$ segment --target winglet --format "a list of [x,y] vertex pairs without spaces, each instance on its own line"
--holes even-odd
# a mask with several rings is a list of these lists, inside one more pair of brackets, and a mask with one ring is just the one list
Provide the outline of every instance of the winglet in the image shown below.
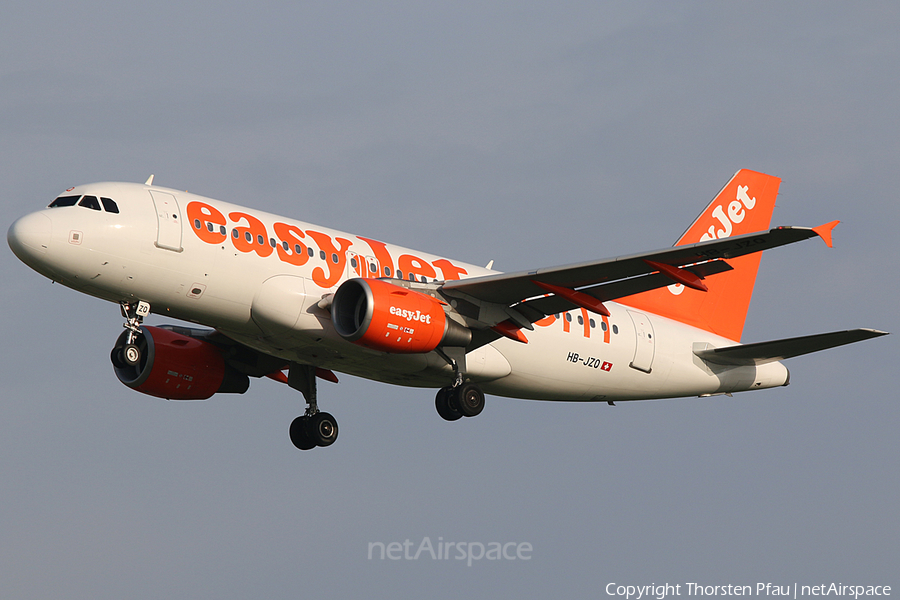
[[812,229],[815,233],[820,236],[829,248],[833,248],[832,241],[832,231],[840,221],[836,220],[813,228]]
[[150,186],[154,185],[153,184],[154,175],[152,173],[147,180],[146,179],[145,185]]

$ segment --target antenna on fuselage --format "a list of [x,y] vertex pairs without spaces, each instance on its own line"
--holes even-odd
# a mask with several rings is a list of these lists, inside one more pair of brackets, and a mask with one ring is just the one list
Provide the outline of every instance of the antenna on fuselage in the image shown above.
[[151,174],[147,180],[146,179],[145,185],[151,186],[152,185],[153,185],[154,174]]

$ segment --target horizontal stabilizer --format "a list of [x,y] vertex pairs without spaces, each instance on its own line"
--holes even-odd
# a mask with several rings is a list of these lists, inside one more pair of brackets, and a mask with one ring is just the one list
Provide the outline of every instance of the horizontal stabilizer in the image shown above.
[[871,329],[856,329],[854,330],[841,331],[742,345],[730,346],[722,348],[695,350],[694,354],[702,359],[713,363],[729,365],[758,365],[790,358],[889,334],[885,332]]

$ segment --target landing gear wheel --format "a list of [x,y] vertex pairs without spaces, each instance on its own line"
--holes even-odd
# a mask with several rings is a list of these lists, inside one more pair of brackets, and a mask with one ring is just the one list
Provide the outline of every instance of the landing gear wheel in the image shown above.
[[333,416],[328,413],[322,412],[318,412],[309,418],[308,430],[310,438],[320,447],[325,447],[334,443],[338,435],[338,426],[336,421]]
[[452,399],[458,410],[463,416],[470,417],[474,417],[481,413],[484,407],[485,400],[484,395],[479,386],[473,383],[464,383],[453,390]]
[[456,404],[452,400],[454,389],[450,387],[443,387],[436,393],[435,403],[438,414],[445,420],[450,421],[454,421],[459,419],[463,416],[456,407]]
[[126,364],[122,355],[122,347],[117,346],[112,349],[110,354],[110,358],[112,363],[114,367],[119,369],[123,369],[128,367],[127,362]]
[[315,442],[309,434],[308,417],[304,416],[299,416],[291,424],[289,432],[292,443],[300,450],[309,450],[316,446]]
[[127,344],[122,348],[121,357],[123,362],[130,366],[136,365],[140,362],[141,356],[141,352],[137,345],[131,344]]

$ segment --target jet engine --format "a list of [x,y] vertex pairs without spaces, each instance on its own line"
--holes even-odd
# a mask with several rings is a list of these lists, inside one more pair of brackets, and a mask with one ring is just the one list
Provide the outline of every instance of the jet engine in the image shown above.
[[149,326],[141,326],[141,333],[134,342],[136,361],[128,361],[122,353],[127,347],[128,331],[122,332],[110,354],[117,378],[128,387],[149,395],[174,400],[192,400],[207,399],[216,393],[244,393],[249,387],[249,377],[227,365],[218,347],[206,341],[179,334],[172,330]]
[[428,353],[439,346],[466,346],[471,340],[471,330],[448,318],[440,301],[428,295],[380,280],[355,278],[347,281],[340,286],[334,295],[331,307],[332,321],[337,333],[347,340],[362,346],[389,353]]

